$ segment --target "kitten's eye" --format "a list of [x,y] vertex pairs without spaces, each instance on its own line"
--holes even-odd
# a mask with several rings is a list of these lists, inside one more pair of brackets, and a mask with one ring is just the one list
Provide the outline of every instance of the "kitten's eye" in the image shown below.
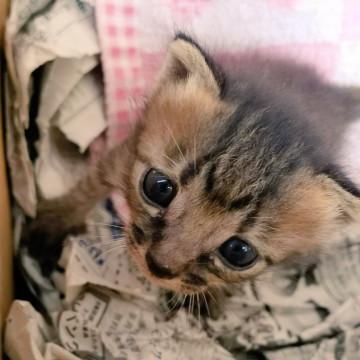
[[158,205],[162,207],[167,207],[175,196],[177,191],[176,186],[168,177],[157,170],[151,169],[146,175],[143,182],[143,192],[146,197],[149,201]]
[[234,267],[241,269],[248,267],[253,264],[254,264],[257,257],[257,253],[255,249],[247,242],[235,236],[233,236],[222,244],[219,248],[220,257],[225,263],[229,264]]

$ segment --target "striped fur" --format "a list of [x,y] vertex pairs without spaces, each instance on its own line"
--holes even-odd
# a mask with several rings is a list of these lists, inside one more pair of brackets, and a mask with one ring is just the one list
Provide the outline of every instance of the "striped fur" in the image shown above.
[[[359,192],[334,161],[339,140],[346,127],[358,114],[358,101],[350,91],[324,83],[311,69],[282,60],[265,59],[255,55],[246,55],[241,59],[212,59],[191,39],[180,33],[172,44],[158,81],[132,136],[100,163],[102,171],[96,173],[97,181],[104,189],[91,199],[89,208],[113,188],[124,190],[130,209],[131,223],[127,230],[129,249],[140,268],[151,280],[164,287],[181,292],[197,292],[210,287],[254,278],[271,266],[294,257],[307,256],[322,248],[346,226],[357,218],[360,210]],[[145,201],[142,194],[142,179],[150,168],[159,169],[177,183],[178,193],[167,209],[159,209]],[[217,256],[218,247],[235,234],[251,243],[257,250],[259,257],[255,265],[243,271],[237,271],[224,265]],[[80,212],[76,204],[86,200],[89,191],[86,179],[72,194],[71,214]],[[82,210],[82,218],[87,212]]]

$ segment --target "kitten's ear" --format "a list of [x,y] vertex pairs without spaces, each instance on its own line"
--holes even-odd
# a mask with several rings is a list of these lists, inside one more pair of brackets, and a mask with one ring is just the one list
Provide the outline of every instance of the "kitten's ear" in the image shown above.
[[360,190],[337,166],[331,165],[323,170],[322,174],[326,176],[327,182],[326,186],[330,194],[334,195],[338,198],[338,202],[340,210],[345,219],[349,220],[353,220],[360,221]]
[[198,84],[207,88],[217,96],[221,96],[224,87],[225,79],[223,74],[219,67],[214,62],[196,42],[185,34],[178,34],[170,45],[162,70],[160,74],[159,85],[166,83],[178,83],[183,81],[192,80],[196,81]]
[[331,179],[339,186],[344,190],[360,200],[360,190],[343,172],[340,168],[335,165],[329,165],[321,172],[326,175],[327,175],[327,177]]

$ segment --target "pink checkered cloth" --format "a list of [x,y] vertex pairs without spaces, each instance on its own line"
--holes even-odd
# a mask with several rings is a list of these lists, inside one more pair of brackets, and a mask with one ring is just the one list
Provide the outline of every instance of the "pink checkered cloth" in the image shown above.
[[299,60],[315,65],[322,74],[339,83],[355,85],[360,84],[360,27],[358,23],[360,16],[360,0],[333,0],[321,1],[299,0],[128,0],[97,0],[96,5],[97,25],[102,52],[102,59],[105,82],[106,103],[109,126],[107,139],[109,147],[122,140],[128,135],[130,127],[141,107],[143,97],[150,88],[164,55],[167,45],[176,32],[180,30],[194,36],[198,42],[212,53],[230,54],[235,56],[247,49],[254,49],[271,54],[292,56]]

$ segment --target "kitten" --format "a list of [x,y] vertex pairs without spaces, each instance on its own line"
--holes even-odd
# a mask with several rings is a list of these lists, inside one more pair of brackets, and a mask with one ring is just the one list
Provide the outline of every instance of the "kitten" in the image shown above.
[[229,58],[211,58],[194,40],[183,34],[178,34],[171,44],[157,83],[131,136],[108,153],[71,192],[60,198],[42,203],[35,221],[30,224],[23,240],[32,256],[38,259],[44,271],[48,271],[57,261],[66,234],[84,231],[84,220],[94,205],[115,190],[126,194],[131,220],[126,229],[126,240],[131,254],[142,272],[152,281],[165,288],[181,293],[192,293],[218,286],[253,279],[270,267],[299,256],[307,257],[323,247],[348,225],[358,220],[360,209],[360,191],[343,173],[336,160],[341,138],[347,126],[359,115],[359,100],[353,91],[326,84],[308,67],[281,60],[273,60],[249,54],[237,60]]

